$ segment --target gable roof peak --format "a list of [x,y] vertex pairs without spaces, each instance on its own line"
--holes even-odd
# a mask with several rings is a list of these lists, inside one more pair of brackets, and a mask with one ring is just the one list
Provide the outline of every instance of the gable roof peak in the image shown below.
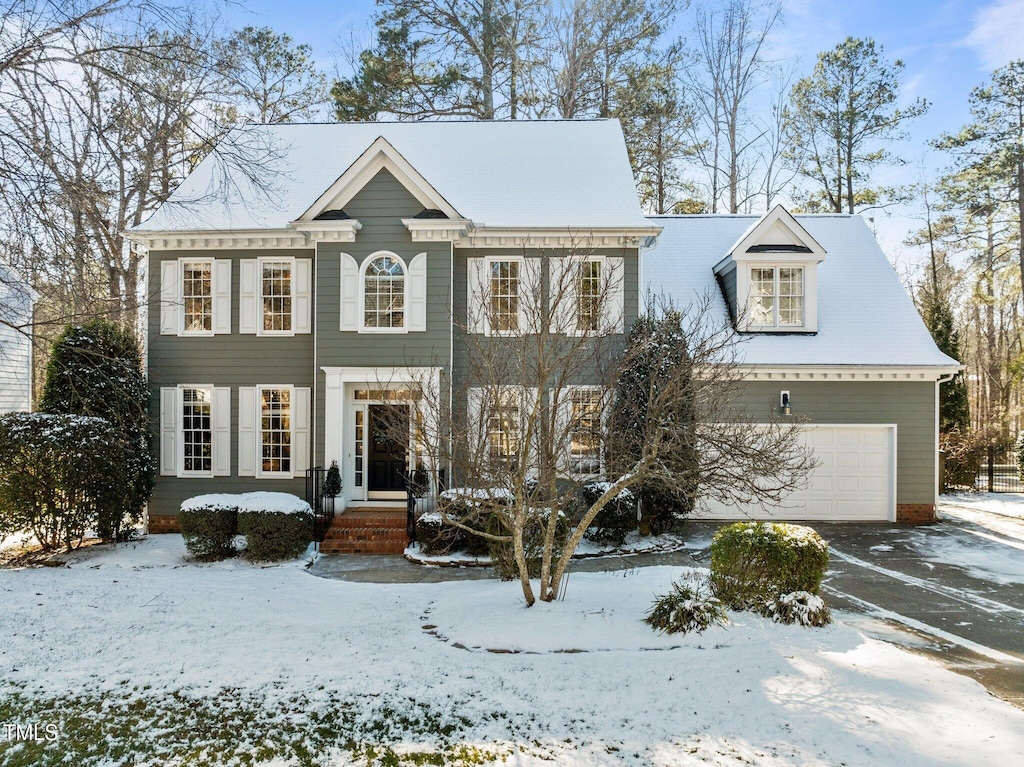
[[782,204],[776,204],[769,212],[751,224],[726,254],[734,259],[742,258],[749,253],[775,253],[802,254],[806,257],[814,256],[818,262],[824,259],[826,251],[797,219]]

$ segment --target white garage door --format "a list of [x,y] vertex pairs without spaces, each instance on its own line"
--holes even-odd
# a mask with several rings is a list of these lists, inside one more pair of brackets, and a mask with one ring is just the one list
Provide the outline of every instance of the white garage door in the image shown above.
[[739,507],[708,501],[699,504],[694,513],[695,518],[720,519],[757,518],[787,520],[888,521],[895,520],[895,426],[814,426],[808,425],[802,432],[801,439],[812,448],[819,465],[811,474],[805,487],[795,491],[778,506],[763,510],[756,505]]

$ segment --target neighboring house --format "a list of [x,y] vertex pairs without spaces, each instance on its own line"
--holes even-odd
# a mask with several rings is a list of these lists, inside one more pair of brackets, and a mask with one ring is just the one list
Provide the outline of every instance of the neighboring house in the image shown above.
[[29,410],[31,406],[32,378],[32,345],[31,332],[32,310],[36,296],[33,290],[14,269],[0,262],[0,413]]
[[[859,218],[794,219],[779,208],[731,249],[752,219],[696,217],[690,231],[687,219],[642,216],[618,121],[598,121],[370,123],[249,127],[236,135],[241,145],[271,148],[259,179],[244,178],[209,156],[161,209],[128,236],[149,250],[150,295],[159,296],[159,309],[149,312],[148,363],[161,473],[149,506],[151,530],[174,530],[180,501],[195,494],[263,489],[304,494],[307,467],[339,462],[345,503],[351,506],[399,505],[410,447],[379,437],[377,423],[403,398],[415,406],[422,381],[459,383],[466,375],[467,333],[497,336],[522,325],[531,283],[582,252],[589,269],[618,276],[603,313],[611,333],[622,334],[637,317],[646,280],[680,297],[720,282],[745,330],[766,340],[764,356],[751,356],[751,418],[758,420],[763,398],[789,389],[793,411],[819,424],[858,424],[857,429],[809,430],[816,449],[826,436],[853,451],[862,488],[888,482],[881,506],[809,503],[806,514],[842,518],[924,519],[935,506],[936,379],[958,366],[935,349],[895,276]],[[889,362],[854,352],[885,348],[885,342],[848,349],[831,335],[862,337],[881,324],[897,345],[912,337],[913,347],[891,349]],[[819,455],[846,465],[848,452],[820,445]],[[874,308],[889,315],[840,332],[839,324],[860,322]],[[850,314],[845,307],[864,291],[865,310]],[[758,313],[744,311],[750,289],[758,291]],[[581,388],[581,409],[604,401]],[[491,318],[476,310],[487,285]],[[816,357],[804,348],[834,347],[834,356]],[[834,475],[836,492],[847,492],[850,478]],[[496,432],[489,437],[499,447],[505,436]],[[595,456],[572,456],[580,466]]]

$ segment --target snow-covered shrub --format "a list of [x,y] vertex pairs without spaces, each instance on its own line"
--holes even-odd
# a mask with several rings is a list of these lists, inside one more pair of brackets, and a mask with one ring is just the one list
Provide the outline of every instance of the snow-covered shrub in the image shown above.
[[801,591],[817,594],[829,562],[827,543],[810,527],[781,523],[743,522],[722,527],[714,536],[711,546],[711,581],[719,598],[727,605],[735,609],[755,608],[785,593]]
[[777,622],[788,624],[796,623],[803,626],[818,627],[829,625],[832,621],[830,610],[821,597],[805,591],[796,591],[780,595],[776,599],[765,602],[763,614]]
[[[438,509],[445,520],[457,520],[466,527],[483,532],[488,532],[493,523],[493,506],[509,504],[513,499],[511,493],[501,488],[453,488],[440,493]],[[463,551],[473,556],[481,557],[490,554],[490,542],[484,537],[464,529],[448,525],[454,529],[444,535],[455,534],[455,539],[447,551]]]
[[[604,544],[621,545],[628,534],[638,528],[638,505],[637,496],[628,488],[622,490],[599,511],[593,523],[585,534],[587,538]],[[577,506],[583,512],[590,508],[609,488],[610,484],[606,482],[592,482],[581,486],[577,493]]]
[[[419,516],[416,521],[416,539],[422,551],[427,554],[434,555],[441,555],[448,554],[461,549],[464,542],[462,532],[458,527],[446,521],[440,512],[428,512]],[[451,512],[446,510],[446,514]]]
[[724,625],[728,620],[722,602],[714,595],[714,590],[706,576],[694,573],[690,573],[681,580],[673,584],[672,590],[667,594],[657,599],[645,620],[646,623],[661,632],[670,634],[695,632],[699,633],[713,625]]
[[133,529],[154,486],[156,467],[151,441],[148,408],[149,390],[143,370],[141,349],[131,329],[105,319],[96,319],[81,325],[68,325],[53,344],[39,406],[40,411],[55,414],[71,414],[104,418],[114,429],[108,442],[119,463],[117,480],[112,482],[108,497],[98,514],[96,528],[100,537],[110,540],[124,540]]
[[213,561],[231,557],[236,554],[235,537],[238,532],[238,512],[236,496],[216,495],[205,495],[188,499],[182,503],[178,518],[186,548],[193,557],[201,561]]
[[238,514],[238,532],[246,537],[246,545],[245,556],[252,561],[277,561],[297,558],[304,553],[312,539],[313,529],[313,516],[308,504],[302,503],[305,508],[288,511],[269,509],[240,508]]
[[[550,516],[548,509],[539,507],[532,510],[532,515],[524,530],[523,540],[524,550],[528,573],[531,578],[539,577],[546,526],[549,522]],[[519,568],[516,562],[513,543],[488,540],[489,553],[499,576],[503,581],[516,580],[520,578]],[[569,524],[564,515],[560,515],[556,524],[552,557],[560,557],[568,538]],[[487,532],[496,535],[507,535],[511,532],[504,528],[498,517],[491,517],[487,522]]]
[[46,551],[62,546],[70,550],[80,543],[87,530],[96,528],[103,511],[119,501],[120,483],[124,481],[123,464],[115,429],[103,418],[35,413],[15,413],[0,416],[0,533],[30,529]]

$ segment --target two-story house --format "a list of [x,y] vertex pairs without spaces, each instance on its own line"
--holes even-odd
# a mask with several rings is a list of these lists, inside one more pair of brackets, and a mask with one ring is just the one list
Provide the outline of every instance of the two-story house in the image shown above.
[[[683,301],[695,290],[713,290],[743,336],[763,339],[749,359],[752,412],[768,396],[824,428],[807,431],[822,459],[814,494],[796,499],[788,515],[809,518],[929,519],[935,503],[937,381],[958,365],[938,352],[863,222],[857,217],[794,218],[780,208],[759,220],[740,217],[647,218],[641,213],[620,128],[615,120],[590,121],[377,123],[249,126],[228,137],[233,165],[212,154],[201,163],[163,207],[128,236],[149,251],[150,310],[147,354],[161,473],[148,509],[151,531],[174,530],[180,501],[201,493],[279,490],[303,495],[306,468],[338,461],[347,505],[397,503],[413,440],[375,439],[377,422],[394,415],[395,402],[420,396],[423,382],[458,382],[465,376],[469,336],[499,334],[522,323],[541,264],[579,258],[584,241],[587,275],[616,275],[604,312],[612,333],[624,333],[637,317],[643,293],[668,291]],[[838,491],[877,489],[872,504],[825,502],[829,483]],[[247,147],[261,147],[257,170],[237,162]],[[488,293],[489,312],[473,312],[483,289]],[[741,516],[744,510],[711,509],[710,514]]]

